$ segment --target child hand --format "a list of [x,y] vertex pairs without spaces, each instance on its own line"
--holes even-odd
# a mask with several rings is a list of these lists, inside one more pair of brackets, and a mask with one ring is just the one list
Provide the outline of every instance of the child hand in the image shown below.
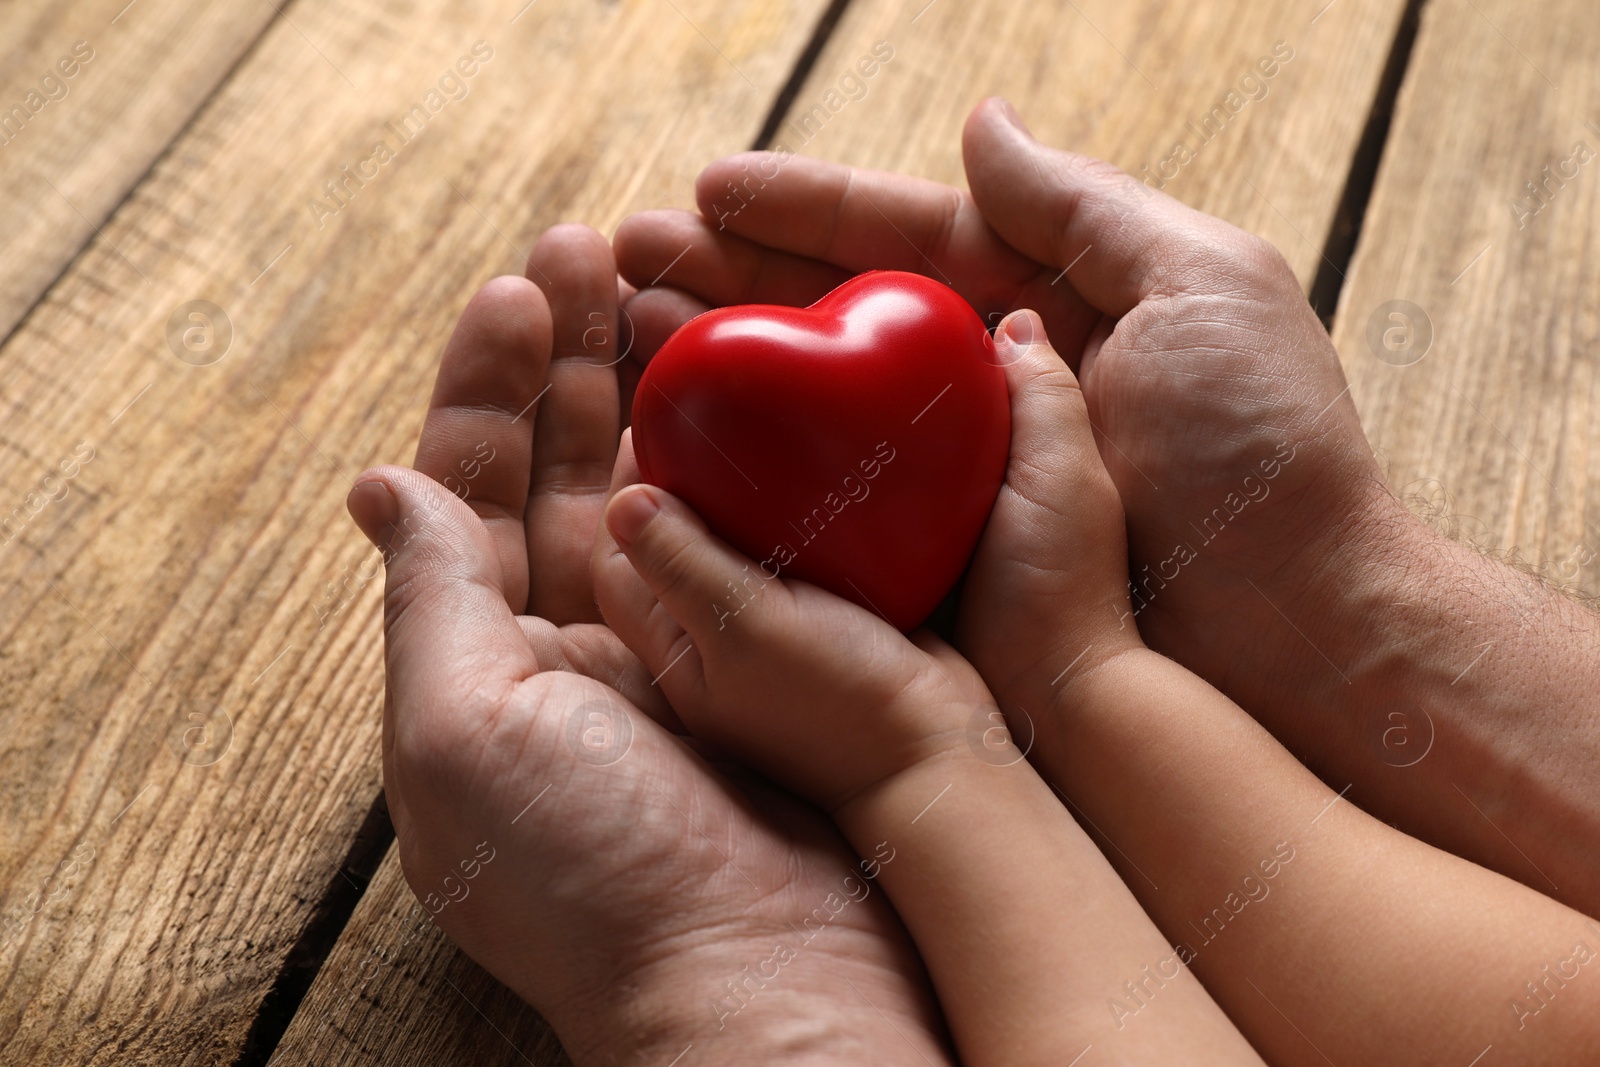
[[[1163,996],[1161,1012],[1136,1031],[1120,1035],[1105,1014],[1108,990],[1171,950],[1114,870],[1019,751],[994,747],[996,707],[971,665],[925,631],[909,640],[874,614],[813,586],[765,573],[711,534],[687,506],[659,488],[637,485],[630,439],[624,437],[594,561],[597,599],[609,624],[651,670],[686,727],[827,809],[894,906],[926,963],[961,1060],[973,1066],[1061,1063],[1103,1042],[1116,1041],[1119,1062],[1260,1063],[1195,978],[1180,971]],[[1028,409],[1030,439],[1065,432],[1040,458],[1073,462],[1068,470],[1035,471],[1028,455],[1014,462],[1001,536],[990,536],[991,591],[1027,591],[1036,554],[1054,568],[1039,584],[1072,597],[1113,598],[1122,546],[1120,510],[1079,411],[1076,435],[1042,421],[1077,399],[1072,377],[1049,350],[1022,346],[1009,335],[996,348],[1011,360],[1014,406]],[[998,618],[990,655],[1037,640],[1023,621]],[[1060,559],[1039,553],[1032,536],[1062,531],[1070,538]],[[1030,593],[1026,610],[1041,618],[1064,605]]]
[[702,740],[729,749],[779,782],[833,812],[851,798],[900,772],[966,744],[968,724],[994,705],[976,672],[946,645],[926,633],[910,641],[882,618],[814,586],[765,571],[717,538],[683,502],[657,487],[631,484],[638,476],[629,435],[625,433],[593,562],[597,598],[605,617],[625,643],[641,657],[690,731]]
[[[628,403],[628,360],[615,356],[619,295],[610,247],[587,227],[560,226],[539,238],[525,279],[496,278],[468,304],[443,356],[413,471],[390,467],[367,472],[350,496],[351,514],[384,555],[387,680],[383,730],[384,783],[405,877],[434,923],[550,1021],[576,1065],[673,1060],[692,1042],[695,1064],[835,1062],[949,1063],[941,1022],[911,941],[881,894],[865,895],[857,858],[820,814],[741,773],[712,765],[673,734],[682,730],[646,670],[596,617],[587,564]],[[842,890],[850,903],[827,921],[827,936],[785,964],[777,984],[756,977],[804,909]]]
[[[1010,314],[996,331],[996,348],[1011,394],[1012,441],[1006,476],[963,587],[957,643],[1011,715],[1018,706],[1030,716],[1046,709],[1063,682],[1086,673],[1128,649],[1142,647],[1130,607],[1127,576],[1128,558],[1124,513],[1116,487],[1100,458],[1083,396],[1073,372],[1049,344],[1040,317],[1028,309]],[[1031,732],[1013,721],[1013,727],[1025,741]],[[1104,339],[1104,332],[1089,342],[1090,349]]]

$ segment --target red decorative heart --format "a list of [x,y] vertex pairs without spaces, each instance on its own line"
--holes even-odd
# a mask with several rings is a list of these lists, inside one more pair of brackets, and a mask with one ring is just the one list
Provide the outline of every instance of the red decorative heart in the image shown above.
[[763,575],[806,580],[875,611],[903,631],[923,622],[959,578],[981,534],[1004,476],[1010,437],[1008,393],[991,338],[973,309],[946,286],[919,275],[881,270],[853,278],[806,309],[753,304],[713,310],[686,323],[659,349],[640,378],[632,412],[633,440],[642,478],[686,500],[721,537],[756,561]]

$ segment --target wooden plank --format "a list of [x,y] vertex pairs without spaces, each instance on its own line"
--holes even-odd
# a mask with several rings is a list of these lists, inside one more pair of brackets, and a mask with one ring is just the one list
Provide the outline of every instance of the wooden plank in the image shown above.
[[[15,0],[0,7],[0,39],[8,45],[0,60],[0,148],[0,233],[6,236],[7,255],[0,265],[0,337],[5,337],[206,100],[275,16],[273,5],[225,3],[218,0],[91,0],[68,4],[47,0]],[[129,288],[142,282],[131,262],[117,284]]]
[[[1278,240],[1309,287],[1317,269],[1404,4],[1384,0],[1348,1],[1311,25],[1316,10],[1303,4],[1218,3],[1178,10],[1154,3],[1084,3],[1066,8],[993,2],[964,5],[856,1],[847,10],[773,139],[791,149],[865,165],[906,171],[960,184],[959,126],[971,104],[989,91],[1012,97],[1040,136],[1106,156],[1135,171],[1166,158],[1189,115],[1197,118],[1223,98],[1245,69],[1283,39],[1296,53],[1256,99],[1167,184],[1172,193]],[[544,1032],[433,933],[409,939],[411,898],[391,850],[279,1047],[273,1063],[402,1064],[428,1049],[421,1062],[542,1063]],[[892,50],[870,79],[842,80],[881,41]],[[434,975],[445,966],[461,991],[446,989]]]
[[[1009,94],[1044,137],[1084,146],[1135,171],[1166,158],[1190,113],[1197,117],[1223,98],[1248,64],[1282,40],[1295,51],[1261,96],[1167,184],[1173,193],[1280,240],[1309,287],[1320,265],[1322,249],[1403,6],[1398,3],[1351,3],[1340,19],[1318,18],[1303,5],[1205,5],[1205,11],[1157,11],[1157,5],[1079,5],[1077,13],[995,2],[927,9],[919,2],[851,4],[773,140],[807,153],[961,183],[958,132],[970,104],[990,90]],[[485,1062],[519,1062],[522,1055],[496,1032],[523,1023],[522,1013],[505,1007],[488,1026],[469,1003],[478,993],[447,991],[430,976],[447,954],[428,941],[397,953],[398,965],[373,965],[388,958],[394,929],[407,928],[399,905],[411,902],[391,853],[278,1048],[278,1062],[318,1062],[331,1036],[349,1052],[343,1062],[398,1065],[419,1048],[434,1048],[444,1035],[478,1034],[473,1053]],[[873,78],[842,79],[867,55],[879,61]],[[1129,55],[1100,34],[1112,37],[1139,44]],[[536,1027],[522,1027],[528,1041],[538,1040]]]
[[[564,217],[611,227],[623,212],[687,193],[699,160],[748,145],[821,12],[820,2],[566,4],[459,0],[333,1],[291,8],[0,351],[0,424],[13,457],[0,471],[0,521],[11,520],[0,554],[0,702],[8,716],[0,762],[0,1036],[0,1063],[233,1063],[275,977],[333,885],[356,881],[345,866],[378,788],[381,669],[375,556],[343,514],[350,476],[368,463],[410,458],[440,347],[469,293],[493,274],[518,271],[537,231]],[[427,121],[407,140],[390,127],[417,104]],[[184,318],[198,299],[215,305],[208,328]],[[368,177],[328,200],[347,167]],[[360,167],[386,138],[394,158]]]
[[1549,581],[1592,596],[1600,591],[1600,412],[1596,365],[1600,355],[1600,254],[1600,71],[1592,60],[1600,46],[1600,23],[1585,0],[1559,0],[1532,8],[1505,0],[1434,0],[1427,8],[1358,250],[1339,306],[1335,339],[1368,434],[1386,461],[1391,482],[1416,509],[1448,531],[1539,570]]
[[571,1064],[553,1032],[534,1011],[457,949],[434,925],[405,882],[395,849],[391,849],[271,1058],[271,1067],[345,1065],[473,1064],[477,1067],[560,1067]]
[[[1070,4],[949,3],[942,0],[867,0],[850,5],[774,139],[790,149],[858,165],[907,172],[962,186],[959,130],[969,110],[983,96],[998,94],[1013,100],[1039,139],[1101,157],[1163,185],[1167,193],[1273,240],[1309,289],[1318,272],[1343,189],[1404,12],[1403,0],[1220,2],[1175,5],[1152,0],[1079,0]],[[859,91],[846,78],[879,41],[894,55]],[[1275,75],[1265,79],[1255,65],[1264,59]],[[1174,150],[1183,142],[1193,158]]]

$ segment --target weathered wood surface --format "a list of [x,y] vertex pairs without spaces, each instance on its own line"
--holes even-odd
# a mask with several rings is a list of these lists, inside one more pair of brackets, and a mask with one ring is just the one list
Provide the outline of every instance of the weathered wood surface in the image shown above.
[[457,1064],[556,1067],[570,1063],[553,1032],[531,1008],[460,952],[434,925],[405,882],[393,849],[364,896],[270,1061],[272,1067],[319,1067],[336,1064]]
[[[1346,181],[1405,10],[1402,0],[1162,3],[1151,0],[1081,0],[1066,4],[968,3],[880,0],[851,4],[774,139],[795,151],[963,184],[959,132],[971,105],[993,93],[1011,98],[1039,139],[1102,157],[1136,174],[1154,176],[1172,196],[1269,238],[1284,252],[1309,290],[1318,273]],[[865,93],[822,124],[807,116],[879,40],[894,48],[894,57]]]
[[[1303,4],[1217,3],[1180,11],[1159,3],[1040,5],[871,2],[858,1],[849,6],[771,140],[792,150],[961,183],[959,129],[972,103],[994,91],[1010,96],[1041,137],[1103,155],[1134,171],[1167,158],[1190,116],[1198,122],[1277,41],[1293,42],[1296,57],[1280,66],[1262,98],[1246,105],[1167,186],[1176,196],[1275,238],[1310,287],[1404,8],[1399,2],[1350,1],[1311,24],[1316,10]],[[542,1031],[519,1006],[430,929],[397,947],[415,926],[409,893],[391,849],[281,1043],[273,1064],[546,1063]],[[863,56],[883,57],[885,44],[892,56],[871,78],[845,82]],[[460,990],[452,991],[435,974],[445,966]],[[669,202],[687,202],[687,186],[669,191]]]
[[[12,198],[0,211],[11,257],[0,271],[0,324],[45,297],[0,350],[0,415],[13,459],[0,474],[10,524],[0,550],[0,696],[9,722],[0,751],[0,976],[0,1062],[199,1063],[265,1060],[249,1028],[319,908],[360,893],[371,865],[381,667],[372,555],[342,514],[348,478],[367,463],[409,459],[438,348],[469,291],[492,274],[514,270],[540,228],[571,217],[609,229],[627,210],[689,201],[688,180],[705,159],[749,144],[805,46],[824,3],[409,2],[290,5],[146,177],[140,175],[242,52],[274,11],[143,0],[116,24],[157,12],[113,74],[152,99],[90,95],[104,50],[28,130],[54,139],[0,162]],[[1465,532],[1596,592],[1597,513],[1587,458],[1594,438],[1595,277],[1587,250],[1600,195],[1587,162],[1520,225],[1509,204],[1582,141],[1600,153],[1595,21],[1579,0],[1526,9],[1501,0],[1431,0],[1335,327],[1359,408],[1395,479]],[[1307,285],[1339,268],[1323,258],[1404,11],[1401,0],[1170,5],[1148,0],[1051,5],[853,0],[772,139],[806,153],[960,182],[959,125],[973,101],[994,91],[1013,98],[1039,136],[1167,177],[1172,194],[1273,239]],[[559,1063],[561,1052],[536,1017],[421,921],[390,848],[277,1047],[272,1063]],[[66,8],[30,3],[1,11],[7,81],[26,90],[31,62],[122,4],[95,1]],[[374,177],[330,200],[323,187],[372,157],[375,141],[481,39],[494,53]],[[1367,347],[1372,312],[1398,298],[1424,307],[1435,335],[1423,359]],[[223,354],[219,333],[168,343],[168,317],[193,299],[222,306],[233,335]],[[1248,101],[1188,160],[1173,151],[1232,90]],[[46,203],[25,181],[47,174],[94,225],[27,209]],[[895,53],[861,92],[841,80],[881,40]],[[1295,55],[1253,90],[1241,78],[1281,40]],[[206,54],[155,62],[176,40]],[[104,201],[75,198],[52,167]]]
[[[409,459],[442,341],[471,290],[496,273],[517,272],[537,230],[566,217],[611,227],[624,212],[685,193],[699,160],[749,144],[810,36],[823,4],[678,0],[673,4],[439,0],[284,5],[283,14],[0,349],[0,418],[11,459],[0,471],[0,517],[12,518],[0,554],[0,701],[8,720],[0,755],[0,1063],[234,1063],[276,975],[307,963],[293,948],[328,902],[355,895],[375,859],[358,832],[378,795],[381,670],[374,555],[343,514],[350,477],[369,462]],[[406,139],[390,126],[420,103],[427,124]],[[173,313],[196,299],[218,306],[208,322]]]
[[[274,5],[213,0],[89,0],[68,4],[53,0],[11,0],[0,11],[0,185],[0,234],[4,235],[6,255],[0,265],[0,337],[4,337],[97,230],[275,17]],[[112,281],[124,292],[145,283],[132,261]]]
[[1563,0],[1531,7],[1504,0],[1432,0],[1425,13],[1362,237],[1339,308],[1335,336],[1365,427],[1388,466],[1390,480],[1417,509],[1455,534],[1533,567],[1552,581],[1593,597],[1600,589],[1600,393],[1596,393],[1600,347],[1600,139],[1600,19],[1585,0]]

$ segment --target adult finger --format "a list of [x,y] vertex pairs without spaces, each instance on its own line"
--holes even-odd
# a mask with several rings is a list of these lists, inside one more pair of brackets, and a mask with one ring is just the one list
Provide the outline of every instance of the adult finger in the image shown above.
[[[718,159],[703,170],[696,183],[697,203],[709,224],[779,250],[842,267],[852,273],[873,269],[895,269],[930,275],[955,286],[957,274],[986,302],[997,304],[1038,269],[997,238],[962,191],[937,182],[782,153],[751,152]],[[729,182],[745,190],[748,200],[732,214],[724,207]]]
[[470,300],[445,347],[413,465],[467,502],[488,530],[500,567],[509,604],[519,612],[526,602],[528,581],[527,547],[524,527],[533,436],[525,410],[543,386],[551,348],[550,312],[538,288],[520,277],[499,277],[485,284]]
[[552,321],[552,355],[535,426],[528,501],[525,518],[530,577],[527,612],[560,624],[599,621],[586,564],[608,485],[620,419],[616,365],[622,360],[617,321],[617,274],[608,241],[587,226],[560,225],[544,233],[530,255],[528,272],[549,301]]
[[671,334],[691,318],[710,309],[706,302],[691,294],[663,286],[644,288],[628,298],[618,311],[630,346],[629,358],[617,367],[623,427],[630,425],[633,399],[643,369]]
[[1267,242],[1187,206],[1103,161],[1042,145],[1033,138],[1009,104],[997,97],[983,101],[968,118],[963,133],[963,152],[972,198],[999,236],[1026,256],[1064,271],[1068,282],[1102,313],[1120,317],[1152,294],[1197,291],[1200,286],[1232,285],[1230,266],[1241,263],[1253,266],[1275,254]]
[[[1074,350],[1095,316],[1069,284],[1055,284],[1061,270],[1030,259],[999,237],[967,193],[936,182],[781,153],[737,154],[711,163],[697,179],[697,198],[708,227],[750,240],[769,249],[830,264],[852,273],[875,269],[903,270],[932,276],[951,286],[993,326],[1005,314],[1023,305],[1037,308],[1062,350]],[[675,283],[694,289],[698,269],[720,269],[711,256],[691,254],[696,262],[686,269],[674,268]],[[728,212],[728,183],[739,190],[742,206]],[[659,234],[667,229],[660,221],[649,220],[649,230]],[[772,265],[761,272],[782,277],[782,268]]]
[[684,728],[659,687],[652,685],[652,676],[640,659],[629,650],[611,628],[602,624],[570,624],[560,628],[536,616],[518,616],[517,621],[532,649],[542,671],[564,670],[601,682],[670,731],[682,734]]
[[619,268],[625,277],[642,287],[668,285],[688,291],[711,306],[753,303],[807,306],[852,276],[849,269],[771,248],[721,230],[701,216],[684,211],[656,210],[629,216],[619,227],[614,241]]
[[468,505],[435,481],[417,471],[392,466],[372,469],[360,475],[346,502],[352,518],[384,556],[386,567],[384,618],[387,679],[384,725],[384,750],[386,759],[401,731],[450,725],[436,720],[460,708],[473,706],[472,692],[495,692],[538,672],[538,664],[512,612],[490,532]]

